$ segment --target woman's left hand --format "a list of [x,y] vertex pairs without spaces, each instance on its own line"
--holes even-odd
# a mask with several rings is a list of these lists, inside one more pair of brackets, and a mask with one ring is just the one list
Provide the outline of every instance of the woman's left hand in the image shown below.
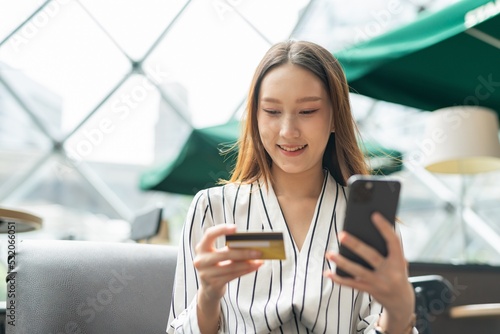
[[336,263],[338,267],[351,274],[353,278],[340,276],[330,271],[325,271],[325,276],[329,278],[336,283],[369,293],[374,299],[382,305],[387,313],[384,318],[384,322],[387,320],[395,325],[389,327],[399,327],[397,323],[401,322],[403,326],[407,325],[410,318],[414,311],[415,303],[414,289],[408,279],[407,264],[401,242],[392,225],[379,213],[373,213],[372,221],[386,241],[388,253],[386,258],[373,248],[352,235],[345,232],[340,233],[340,242],[362,258],[375,269],[371,270],[348,259],[337,253],[331,252],[326,252],[326,258]]

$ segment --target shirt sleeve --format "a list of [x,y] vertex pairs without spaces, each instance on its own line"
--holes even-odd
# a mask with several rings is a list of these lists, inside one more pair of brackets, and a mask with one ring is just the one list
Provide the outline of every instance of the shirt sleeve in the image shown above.
[[200,240],[204,232],[208,227],[213,226],[213,222],[209,200],[207,198],[207,190],[202,190],[196,194],[190,206],[181,236],[176,268],[176,272],[172,294],[171,307],[166,332],[171,334],[176,333],[200,333],[197,320],[197,310],[196,297],[199,286],[199,278],[193,262],[195,255],[195,247]]
[[358,317],[357,333],[371,334],[375,334],[375,328],[382,312],[382,306],[378,303],[367,293],[363,293],[360,311]]
[[[375,334],[377,333],[375,329],[378,323],[381,314],[383,309],[381,305],[374,300],[369,294],[365,294],[362,301],[357,328],[357,333],[371,334]],[[417,328],[413,328],[412,334],[418,334]]]

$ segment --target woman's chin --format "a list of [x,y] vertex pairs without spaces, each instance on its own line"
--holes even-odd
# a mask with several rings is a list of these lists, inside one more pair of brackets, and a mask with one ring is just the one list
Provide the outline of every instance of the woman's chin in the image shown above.
[[298,166],[297,164],[291,165],[293,164],[287,165],[276,165],[276,163],[274,167],[277,167],[279,173],[287,174],[292,175],[298,175],[306,173],[308,174],[312,172],[315,168],[311,166]]

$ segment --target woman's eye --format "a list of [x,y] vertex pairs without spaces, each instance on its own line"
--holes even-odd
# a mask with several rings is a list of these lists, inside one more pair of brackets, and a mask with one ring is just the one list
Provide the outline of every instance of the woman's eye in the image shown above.
[[279,111],[271,109],[263,109],[263,111],[269,114],[274,115],[279,113]]
[[308,115],[313,113],[317,111],[319,109],[312,109],[308,110],[304,110],[299,113],[303,114]]

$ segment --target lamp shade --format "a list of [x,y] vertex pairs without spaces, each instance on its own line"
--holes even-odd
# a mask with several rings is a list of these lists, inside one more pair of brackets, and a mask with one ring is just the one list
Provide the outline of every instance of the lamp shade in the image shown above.
[[499,129],[497,115],[492,109],[476,106],[455,106],[436,110],[430,114],[426,126],[425,135],[421,145],[425,149],[423,163],[427,170],[438,173],[471,174],[493,171],[500,168],[500,145],[498,133]]

